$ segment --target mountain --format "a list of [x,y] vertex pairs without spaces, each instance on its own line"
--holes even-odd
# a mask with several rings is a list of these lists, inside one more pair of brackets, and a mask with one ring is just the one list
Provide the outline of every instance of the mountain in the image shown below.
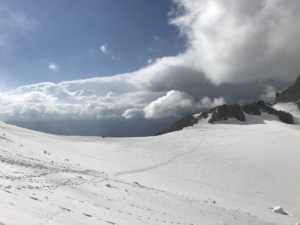
[[213,124],[220,121],[225,121],[229,119],[229,118],[233,118],[237,120],[245,122],[246,118],[245,114],[259,116],[263,113],[266,113],[278,118],[281,121],[288,124],[294,124],[294,120],[292,114],[279,110],[277,110],[271,106],[266,104],[262,101],[258,101],[251,104],[241,106],[237,104],[230,105],[226,105],[226,104],[212,108],[205,112],[200,113],[195,115],[185,117],[176,122],[161,132],[156,135],[160,135],[172,132],[181,130],[186,127],[192,126],[196,124],[201,120],[207,120],[208,123]]
[[300,110],[300,101],[299,103],[300,97],[300,75],[298,75],[298,76],[295,83],[287,89],[281,93],[276,92],[276,97],[274,101],[272,103],[273,105],[277,103],[289,103],[287,102],[297,103],[297,104]]
[[226,105],[226,104],[212,108],[205,112],[200,112],[199,114],[187,116],[179,120],[156,135],[160,135],[172,132],[181,130],[186,127],[192,126],[198,123],[200,120],[207,119],[207,122],[212,124],[216,122],[228,120],[230,118],[234,118],[240,121],[246,121],[245,114],[259,116],[263,113],[266,113],[274,116],[284,123],[290,124],[294,124],[294,119],[292,114],[288,112],[280,110],[275,109],[273,106],[280,103],[291,103],[296,104],[300,111],[300,74],[297,78],[295,83],[286,90],[281,93],[276,92],[276,98],[271,104],[267,104],[262,101],[258,101],[251,104],[243,105],[234,104],[232,105]]

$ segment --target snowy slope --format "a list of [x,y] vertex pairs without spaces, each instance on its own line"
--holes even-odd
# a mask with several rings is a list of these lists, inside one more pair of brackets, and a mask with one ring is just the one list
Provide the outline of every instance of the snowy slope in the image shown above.
[[[234,120],[212,125],[204,121],[190,128],[156,137],[132,138],[70,137],[52,135],[28,130],[0,122],[0,224],[10,225],[17,224],[156,224],[294,224],[300,221],[300,162],[300,150],[299,146],[300,130],[297,125],[290,125],[277,121],[276,117],[263,114],[263,116],[248,116],[247,123]],[[284,215],[273,212],[271,208],[280,205],[290,215]]]

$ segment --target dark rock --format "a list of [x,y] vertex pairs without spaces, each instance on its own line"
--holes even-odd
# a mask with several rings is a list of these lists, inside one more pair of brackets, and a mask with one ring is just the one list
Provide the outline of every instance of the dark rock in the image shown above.
[[286,90],[284,91],[280,94],[279,93],[277,94],[276,92],[276,97],[273,103],[273,105],[280,102],[283,103],[293,102],[297,102],[300,98],[300,75],[298,75],[298,76],[295,83]]
[[278,92],[276,92],[276,98],[280,98],[279,97],[281,94]]
[[234,118],[240,121],[246,121],[245,116],[242,110],[240,105],[236,104],[232,105],[228,105],[224,104],[225,105],[218,106],[209,110],[208,112],[213,114],[212,115],[208,122],[210,123],[214,123],[216,121],[228,120],[228,118]]
[[278,118],[283,122],[289,124],[294,124],[293,116],[289,113],[283,111],[279,111],[278,114]]
[[261,103],[261,101],[256,102],[258,103],[247,104],[249,105],[242,106],[243,111],[248,114],[251,115],[261,115],[261,112],[265,112],[272,115],[277,116],[283,122],[289,124],[294,124],[293,117],[291,114],[283,111],[279,111],[275,109],[271,106],[264,104]]
[[[166,129],[161,132],[160,132],[156,135],[160,135],[172,132],[181,130],[185,127],[193,126],[193,125],[198,123],[198,119],[193,116],[189,116],[185,117],[176,122]],[[208,116],[208,113],[205,113],[206,117]]]
[[250,115],[261,115],[261,109],[260,105],[257,104],[257,103],[254,103],[250,104],[242,106],[243,111]]

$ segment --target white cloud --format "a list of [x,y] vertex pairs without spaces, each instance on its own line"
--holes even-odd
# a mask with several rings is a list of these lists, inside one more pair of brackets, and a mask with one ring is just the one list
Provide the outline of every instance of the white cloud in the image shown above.
[[226,103],[225,99],[223,97],[215,98],[214,97],[213,102],[210,98],[206,96],[204,97],[200,100],[200,104],[198,104],[198,108],[208,108],[206,109],[212,108],[217,106],[222,105]]
[[107,45],[103,45],[99,48],[103,54],[106,54],[110,52],[107,50]]
[[265,89],[264,94],[263,94],[260,96],[262,100],[267,101],[269,102],[274,100],[276,96],[276,90],[273,86],[269,85],[267,85]]
[[140,118],[144,117],[144,113],[142,109],[131,108],[133,109],[128,109],[122,114],[122,118],[123,117],[127,119]]
[[153,60],[152,58],[146,61],[148,62],[146,63],[150,64],[154,61]]
[[194,100],[189,96],[185,93],[184,93],[177,91],[171,90],[173,91],[168,92],[165,96],[161,97],[156,100],[152,102],[144,108],[145,117],[148,118],[161,118],[171,116],[173,116],[179,113],[186,112],[190,110],[194,109]]
[[224,97],[214,98],[213,102],[209,97],[203,97],[200,102],[196,102],[193,98],[186,93],[172,90],[168,92],[165,96],[161,97],[154,101],[153,101],[143,109],[145,114],[145,118],[162,118],[172,116],[179,115],[201,109],[206,109],[220,105],[225,104]]
[[296,37],[300,35],[300,14],[296,13],[300,10],[300,1],[276,0],[255,0],[251,1],[245,0],[240,1],[222,0],[173,0],[180,6],[179,12],[176,17],[170,20],[170,23],[176,25],[180,30],[182,35],[188,37],[188,49],[184,55],[185,60],[195,67],[195,69],[203,71],[208,79],[217,84],[224,82],[244,82],[259,79],[275,78],[290,79],[299,73],[300,66],[297,62],[300,56],[300,42],[296,41]]
[[[241,98],[241,94],[248,96],[250,92],[258,98],[262,94],[264,86],[258,87],[257,83],[262,82],[266,79],[280,79],[285,81],[294,80],[299,73],[300,43],[297,38],[300,33],[300,1],[277,0],[253,1],[243,0],[239,1],[221,0],[173,0],[179,7],[169,22],[178,27],[182,35],[187,38],[187,50],[175,56],[159,58],[137,71],[108,77],[94,78],[57,83],[43,83],[23,86],[8,92],[1,93],[1,101],[0,114],[2,118],[12,116],[25,118],[25,112],[30,109],[38,107],[41,117],[61,116],[88,117],[109,117],[120,116],[129,117],[140,110],[144,110],[146,117],[159,117],[185,113],[203,108],[209,108],[225,102],[224,98],[215,96],[226,96],[226,100]],[[100,46],[101,53],[108,53],[107,46]],[[264,95],[268,98],[274,91],[270,88]],[[154,53],[157,49],[149,47],[148,51]],[[210,96],[202,98],[199,102],[195,101],[200,96]],[[250,81],[252,85],[250,89],[245,83]],[[213,84],[220,85],[218,90]],[[242,83],[235,86],[230,84]],[[233,92],[232,87],[237,87]]]
[[50,64],[49,62],[48,68],[53,71],[56,72],[58,72],[60,68],[58,65],[52,62]]

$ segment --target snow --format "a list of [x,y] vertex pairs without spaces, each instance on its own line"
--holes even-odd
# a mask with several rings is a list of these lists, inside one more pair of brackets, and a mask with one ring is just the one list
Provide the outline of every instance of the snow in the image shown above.
[[282,207],[278,206],[277,206],[273,208],[272,211],[283,215],[287,215],[289,214],[285,212]]
[[285,111],[291,113],[293,116],[295,124],[300,125],[300,110],[299,110],[297,105],[294,103],[277,103],[274,107],[275,109]]
[[[30,224],[131,224],[231,224],[296,224],[300,217],[300,184],[299,173],[300,169],[299,132],[298,126],[285,124],[272,115],[263,114],[262,116],[247,116],[245,123],[233,119],[209,125],[206,120],[198,124],[180,131],[154,137],[130,138],[72,137],[52,135],[24,129],[0,122],[0,223],[7,225]],[[289,215],[273,213],[269,208],[278,204],[287,211]]]

